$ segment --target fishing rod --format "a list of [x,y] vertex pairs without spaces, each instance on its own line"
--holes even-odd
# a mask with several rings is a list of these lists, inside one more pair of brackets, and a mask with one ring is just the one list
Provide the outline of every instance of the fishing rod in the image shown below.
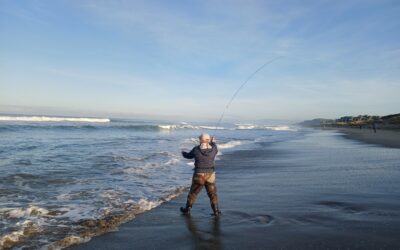
[[244,86],[260,71],[265,67],[270,64],[279,59],[283,57],[284,56],[278,56],[266,62],[262,65],[249,76],[239,87],[234,93],[228,102],[223,111],[219,119],[216,127],[214,128],[217,130],[221,123],[227,110],[228,110],[231,104],[237,95]]

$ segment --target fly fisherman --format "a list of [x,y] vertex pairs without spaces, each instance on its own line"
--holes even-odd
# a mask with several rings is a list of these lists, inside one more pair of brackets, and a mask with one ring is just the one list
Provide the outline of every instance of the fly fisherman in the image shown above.
[[221,213],[218,207],[218,200],[216,186],[216,179],[214,165],[214,159],[217,154],[218,150],[213,137],[211,137],[207,134],[204,133],[199,136],[200,144],[192,149],[189,153],[182,151],[183,157],[189,159],[195,159],[195,164],[194,173],[192,178],[192,182],[191,187],[187,199],[186,207],[180,207],[181,212],[185,214],[189,214],[192,207],[199,193],[202,189],[204,185],[205,186],[209,199],[210,199],[211,207],[215,216],[219,216]]

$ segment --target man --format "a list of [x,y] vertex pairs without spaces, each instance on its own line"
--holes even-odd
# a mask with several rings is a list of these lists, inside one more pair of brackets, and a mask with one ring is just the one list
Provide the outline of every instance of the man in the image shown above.
[[219,216],[221,213],[218,207],[218,200],[216,186],[215,182],[216,180],[214,165],[214,159],[217,154],[218,150],[213,138],[212,138],[207,134],[204,133],[199,136],[200,144],[192,149],[189,153],[182,151],[183,157],[189,159],[195,159],[195,165],[192,183],[187,199],[186,207],[181,207],[181,212],[185,214],[189,214],[192,207],[199,193],[202,189],[204,185],[205,186],[208,196],[210,199],[211,207],[215,216]]

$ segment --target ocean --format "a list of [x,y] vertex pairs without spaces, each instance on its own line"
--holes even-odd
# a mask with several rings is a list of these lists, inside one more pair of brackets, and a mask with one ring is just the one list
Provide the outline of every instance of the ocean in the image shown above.
[[[191,211],[190,217],[181,215],[178,208],[186,203],[186,193],[152,210],[142,214],[131,221],[120,226],[119,231],[92,238],[90,242],[72,247],[76,250],[123,249],[304,249],[400,249],[400,149],[381,146],[348,139],[338,130],[298,130],[289,132],[265,131],[271,133],[256,142],[234,148],[230,151],[224,151],[217,162],[217,183],[219,206],[223,214],[216,219],[212,216],[207,195],[204,191],[200,193]],[[385,131],[379,131],[375,134],[372,130],[366,130],[374,136],[379,136]],[[66,241],[58,246],[68,245],[72,241]]]
[[258,147],[262,144],[270,144],[302,138],[312,131],[285,124],[278,125],[258,124],[233,124],[225,123],[217,128],[212,124],[180,122],[167,122],[120,119],[31,116],[8,116],[2,115],[0,122],[0,248],[21,247],[38,247],[51,248],[55,242],[68,238],[71,242],[85,242],[93,236],[113,230],[122,223],[134,219],[136,215],[156,207],[187,191],[190,185],[193,163],[181,157],[181,150],[189,150],[198,143],[197,136],[203,132],[215,135],[219,149],[219,157],[225,153]]

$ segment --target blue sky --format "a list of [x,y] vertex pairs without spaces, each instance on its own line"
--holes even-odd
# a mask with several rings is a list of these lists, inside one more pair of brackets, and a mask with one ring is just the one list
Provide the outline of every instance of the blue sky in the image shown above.
[[217,119],[237,87],[255,70],[266,61],[278,56],[284,56],[258,73],[240,92],[228,111],[227,118],[242,119],[303,119],[319,117],[333,118],[345,115],[398,113],[400,105],[400,1],[369,0],[351,1],[103,1],[99,0],[65,1],[16,1],[0,0],[0,113],[18,113],[124,117],[170,117],[182,119]]

